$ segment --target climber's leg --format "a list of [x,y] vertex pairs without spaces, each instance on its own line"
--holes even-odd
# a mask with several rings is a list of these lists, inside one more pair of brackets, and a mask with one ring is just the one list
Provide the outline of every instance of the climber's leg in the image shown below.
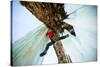
[[[54,41],[52,41],[48,43],[45,49],[40,55],[41,57],[45,55],[47,52],[50,46],[56,42]],[[60,37],[59,36],[59,40],[66,39],[64,38],[69,37],[68,33],[67,35]]]
[[75,30],[74,30],[73,26],[69,24],[64,22],[64,25],[62,27],[67,30],[74,36],[76,36]]
[[45,55],[47,52],[49,48],[49,46],[50,46],[56,42],[51,41],[53,42],[49,42],[46,47],[44,51],[40,54],[41,57]]

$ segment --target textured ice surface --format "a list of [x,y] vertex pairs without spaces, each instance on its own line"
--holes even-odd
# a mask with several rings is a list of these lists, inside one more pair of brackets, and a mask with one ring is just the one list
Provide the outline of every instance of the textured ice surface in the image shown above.
[[[23,7],[17,2],[13,2],[14,6],[13,4],[13,59],[14,65],[25,65],[42,64],[54,64],[58,62],[57,59],[55,52],[52,46],[51,45],[47,53],[44,57],[39,57],[39,54],[46,48],[44,48],[48,42],[49,41],[48,37],[45,36],[46,31],[47,33],[47,28],[41,24],[41,22],[36,19],[28,10]],[[96,61],[97,54],[96,50],[97,52],[97,21],[96,6],[88,6],[84,5],[84,8],[82,8],[78,10],[74,13],[71,16],[70,14],[70,19],[65,19],[64,21],[73,25],[74,26],[77,37],[72,36],[68,31],[65,31],[64,34],[68,34],[71,36],[67,38],[63,40],[62,39],[63,46],[66,54],[69,54],[71,56],[72,62],[81,62],[92,61]],[[69,12],[67,13],[70,13],[77,9],[81,7],[83,5],[70,5],[66,4],[65,6],[65,10]]]

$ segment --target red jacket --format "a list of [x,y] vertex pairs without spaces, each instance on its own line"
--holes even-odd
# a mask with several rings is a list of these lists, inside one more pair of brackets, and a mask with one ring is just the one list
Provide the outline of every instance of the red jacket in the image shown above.
[[54,32],[50,31],[51,32],[47,32],[46,36],[47,36],[47,34],[52,41],[53,35],[54,37]]

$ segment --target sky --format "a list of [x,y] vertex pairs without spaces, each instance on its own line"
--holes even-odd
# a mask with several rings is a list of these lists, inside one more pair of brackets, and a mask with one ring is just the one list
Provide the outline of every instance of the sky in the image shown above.
[[28,32],[34,29],[40,25],[42,24],[39,20],[35,18],[35,16],[30,13],[27,9],[20,5],[21,4],[17,1],[15,1],[13,2],[12,13],[12,22],[13,26],[12,24],[13,30],[12,29],[13,35],[13,42],[21,38],[22,37]]
[[[75,5],[65,4],[65,11],[69,13],[71,13],[76,10],[76,9],[81,8],[78,10],[69,16],[70,19],[65,19],[64,21],[73,25],[75,29],[77,37],[77,39],[73,38],[72,35],[68,40],[62,41],[63,44],[67,44],[68,45],[64,45],[65,49],[65,50],[72,58],[73,62],[79,62],[90,61],[95,60],[96,56],[96,51],[97,45],[96,47],[97,37],[97,15],[96,6],[84,5]],[[13,3],[12,10],[12,30],[13,42],[12,40],[13,44],[16,40],[18,40],[23,37],[29,32],[35,29],[43,23],[41,22],[26,9],[25,7],[21,6],[19,2],[18,1],[14,1]],[[51,46],[49,50],[48,51],[47,55],[44,57],[43,64],[50,64],[57,63],[57,58],[54,51],[53,47]],[[83,51],[84,55],[86,52],[85,58],[82,59],[82,56],[80,55],[81,51]],[[80,44],[78,44],[77,41],[80,42],[82,43]],[[72,44],[71,39],[69,39],[72,38],[73,42]],[[80,53],[76,53],[78,50]],[[79,56],[81,59],[78,60]],[[74,46],[73,44],[75,44],[75,47],[72,46]],[[69,46],[70,48],[70,49],[68,48]],[[82,48],[82,49],[80,48],[81,46]],[[71,49],[72,51],[72,52],[70,51]],[[79,7],[84,7],[82,8]],[[88,57],[88,61],[87,59]],[[75,57],[76,56],[78,57]]]
[[[13,4],[12,11],[13,9],[12,14],[13,12],[12,18],[12,22],[14,22],[12,26],[13,28],[13,32],[12,30],[13,33],[14,38],[13,36],[13,42],[19,39],[25,35],[26,33],[32,30],[42,24],[41,21],[40,21],[33,15],[24,7],[17,1],[13,1]],[[67,12],[70,13],[74,11],[76,9],[82,6],[83,5],[72,5],[71,7],[67,5],[65,5],[69,8],[67,8]]]

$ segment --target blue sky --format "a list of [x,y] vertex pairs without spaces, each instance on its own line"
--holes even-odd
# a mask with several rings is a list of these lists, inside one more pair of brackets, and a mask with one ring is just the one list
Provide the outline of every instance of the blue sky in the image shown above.
[[[24,36],[26,33],[32,30],[38,26],[42,24],[42,22],[41,22],[33,15],[24,7],[17,1],[13,1],[13,8],[12,6],[13,10],[13,15],[11,16],[13,16],[12,20],[13,24],[12,27],[13,25],[13,42]],[[71,7],[69,6],[68,5],[67,12],[70,13],[76,9],[82,6],[83,5],[73,5]],[[66,9],[66,8],[65,7],[65,9]]]
[[12,27],[13,25],[13,42],[24,36],[26,33],[32,30],[38,26],[42,24],[39,20],[35,18],[35,16],[30,13],[25,7],[21,6],[19,2],[17,1],[13,1],[13,8],[12,6],[13,11],[13,15],[11,16],[13,16],[12,20],[13,24]]
[[[65,45],[65,49],[67,53],[69,53],[72,58],[72,59],[75,63],[75,61],[79,62],[77,61],[90,61],[95,59],[96,57],[96,51],[97,45],[96,47],[97,41],[97,10],[96,6],[84,5],[74,5],[66,4],[65,7],[65,12],[66,10],[69,14],[70,13],[79,8],[83,6],[84,6],[84,7],[80,9],[68,17],[70,17],[70,19],[65,19],[64,21],[73,25],[75,29],[76,34],[80,40],[81,42],[81,44],[80,45],[75,42],[74,37],[73,39],[74,43],[71,42],[70,43],[71,39],[67,40],[68,41],[63,42],[63,44],[67,44],[67,46]],[[12,26],[13,28],[13,42],[25,36],[26,34],[42,24],[42,22],[41,22],[34,16],[24,7],[17,1],[13,1],[13,13],[12,17],[14,18],[12,18],[13,22],[12,20],[13,26]],[[50,47],[50,48],[47,55],[46,55],[44,60],[42,64],[57,63],[57,59],[55,54],[54,51],[53,47]],[[78,50],[83,51],[83,53],[87,55],[86,56],[85,58],[83,58],[78,54],[79,53],[73,52]],[[82,59],[78,60],[79,56]],[[68,46],[69,46],[71,48],[69,49]],[[73,48],[73,50],[72,47],[74,46],[75,48]],[[82,46],[81,50],[79,47],[81,47]],[[71,50],[69,50],[72,49],[72,51],[72,52],[71,54]],[[76,48],[79,48],[76,50],[77,49],[75,49]],[[87,60],[86,58],[87,58],[89,59]],[[74,44],[75,44],[75,46],[73,45]],[[91,54],[91,58],[90,56]],[[52,61],[53,60],[55,61]]]

